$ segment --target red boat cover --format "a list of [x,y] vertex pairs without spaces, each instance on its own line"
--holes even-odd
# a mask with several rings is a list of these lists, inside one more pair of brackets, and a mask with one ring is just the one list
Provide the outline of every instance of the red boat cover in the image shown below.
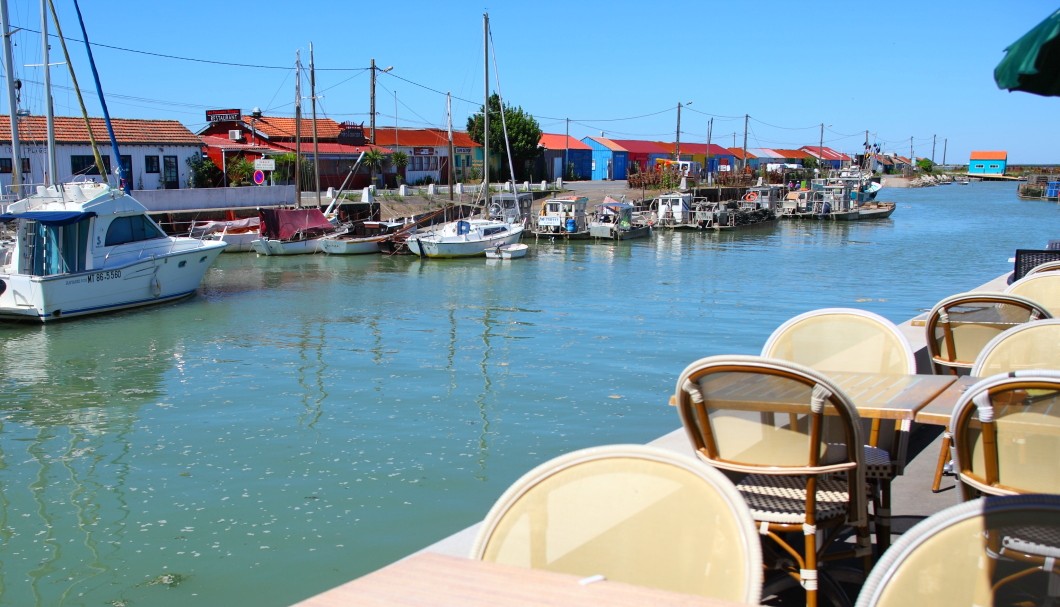
[[261,235],[270,239],[289,240],[300,234],[302,238],[313,235],[318,235],[335,230],[335,226],[329,222],[321,211],[315,208],[305,209],[259,209]]

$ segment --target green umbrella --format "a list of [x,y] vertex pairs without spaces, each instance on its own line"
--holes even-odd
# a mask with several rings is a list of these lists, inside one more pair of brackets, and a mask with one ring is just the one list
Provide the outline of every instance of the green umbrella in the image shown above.
[[1060,96],[1060,10],[1058,10],[1004,50],[1007,54],[994,70],[994,78],[999,88],[1015,91],[1022,91],[1045,96]]

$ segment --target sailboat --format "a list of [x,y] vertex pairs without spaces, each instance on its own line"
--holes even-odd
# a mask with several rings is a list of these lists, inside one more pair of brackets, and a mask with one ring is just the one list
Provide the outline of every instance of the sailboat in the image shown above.
[[[148,214],[146,208],[125,190],[88,179],[76,182],[40,185],[30,194],[4,208],[0,218],[11,238],[7,246],[0,250],[0,319],[45,322],[167,302],[194,294],[211,264],[225,248],[225,243],[204,241],[196,238],[168,236]],[[54,121],[51,100],[47,47],[43,49],[48,130],[48,177],[56,177]],[[42,0],[42,36],[47,40],[47,21]],[[109,128],[109,120],[103,96],[99,95]],[[112,134],[114,158],[121,158]],[[4,31],[4,44],[10,44],[10,38]],[[8,86],[14,86],[9,72]],[[91,50],[85,37],[91,62]]]
[[[505,212],[504,205],[495,202],[483,217],[462,219],[444,224],[433,229],[410,236],[405,242],[412,253],[427,258],[450,258],[484,256],[487,250],[494,250],[498,247],[519,242],[524,230],[521,214]],[[484,20],[485,93],[484,112],[484,133],[485,145],[483,196],[489,195],[489,79],[489,19],[486,13]]]

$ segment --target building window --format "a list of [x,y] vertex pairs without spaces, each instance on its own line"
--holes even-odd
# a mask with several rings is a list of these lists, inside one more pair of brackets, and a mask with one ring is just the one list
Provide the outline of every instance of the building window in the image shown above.
[[[99,175],[98,167],[96,166],[94,156],[90,155],[71,155],[71,173],[74,175]],[[109,175],[110,169],[110,164],[109,155],[102,155],[103,164],[105,169]]]
[[146,173],[160,173],[160,168],[159,157],[155,155],[145,156],[145,169]]
[[0,173],[7,174],[12,173],[12,162],[13,162],[11,158],[0,158]]

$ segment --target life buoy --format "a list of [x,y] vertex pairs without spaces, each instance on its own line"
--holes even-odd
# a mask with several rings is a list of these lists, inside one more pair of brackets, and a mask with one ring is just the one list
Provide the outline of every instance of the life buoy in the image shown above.
[[743,199],[748,202],[756,202],[759,196],[757,192],[752,191],[744,195]]

